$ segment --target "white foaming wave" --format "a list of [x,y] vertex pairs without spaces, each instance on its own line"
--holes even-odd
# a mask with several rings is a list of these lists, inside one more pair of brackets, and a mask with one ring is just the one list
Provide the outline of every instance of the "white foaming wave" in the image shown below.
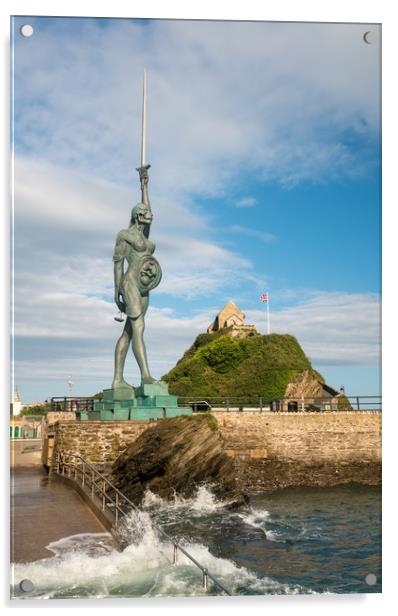
[[160,509],[164,508],[169,504],[166,500],[154,493],[149,489],[147,488],[144,494],[144,497],[141,503],[141,507],[145,510],[150,509]]
[[[179,552],[176,566],[171,564],[172,548],[169,542],[161,540],[147,512],[132,512],[126,521],[123,531],[126,539],[130,535],[130,544],[121,552],[111,547],[106,533],[96,534],[82,534],[65,538],[48,546],[56,555],[36,562],[14,565],[13,578],[16,584],[22,579],[30,579],[34,585],[34,592],[29,594],[29,598],[77,597],[140,596],[195,596],[205,594],[202,587],[202,573],[186,556]],[[239,567],[230,560],[217,557],[211,554],[206,546],[198,543],[184,542],[183,546],[193,557],[221,581],[232,594],[284,594],[313,592],[298,586],[290,587],[269,578],[260,578],[243,567]],[[105,547],[98,551],[93,548],[101,541]],[[210,592],[222,593],[215,589],[209,579]],[[16,595],[21,595],[16,588]]]
[[[132,588],[132,594],[144,595],[153,583],[153,571],[170,565],[172,551],[170,545],[163,544],[155,537],[153,532],[142,534],[142,538],[135,543],[130,544],[121,552],[114,548],[103,555],[93,555],[93,550],[87,550],[89,541],[87,536],[84,548],[73,550],[63,550],[64,544],[76,543],[74,536],[61,540],[61,545],[50,544],[49,548],[59,553],[53,557],[31,563],[18,563],[13,565],[13,578],[17,584],[19,580],[27,578],[32,581],[35,589],[32,596],[51,596],[63,594],[68,590],[68,596],[87,596],[96,597],[117,594],[117,588],[124,587],[128,595],[128,589]],[[95,542],[95,537],[91,535],[91,540]]]
[[102,533],[82,533],[67,537],[51,543],[46,546],[47,549],[52,551],[56,556],[61,556],[66,553],[80,551],[84,551],[93,555],[99,555],[104,552],[108,553],[114,549],[114,541],[111,534],[107,532]]
[[159,542],[159,534],[151,519],[150,514],[146,511],[138,509],[136,510],[132,509],[123,519],[120,527],[118,533],[123,541],[129,546],[134,545],[136,546],[141,545],[149,547],[152,546],[158,546]]
[[247,512],[237,514],[242,520],[245,523],[253,527],[258,528],[262,530],[268,535],[268,530],[266,533],[266,523],[270,518],[271,516],[270,512],[266,510],[256,509],[252,508],[248,513]]
[[285,542],[286,538],[283,532],[273,529],[268,529],[267,524],[271,519],[271,514],[269,511],[260,509],[251,509],[249,513],[240,513],[238,514],[242,521],[247,524],[255,528],[259,529],[263,531],[265,535],[267,540],[277,542]]
[[266,535],[266,537],[269,541],[280,542],[285,542],[285,540],[282,534],[277,531],[267,529],[269,530],[264,531]]
[[148,489],[146,490],[142,504],[143,508],[161,511],[185,508],[191,511],[201,513],[211,513],[225,507],[228,503],[217,499],[211,490],[211,485],[206,484],[199,486],[194,496],[187,498],[174,494],[172,500],[166,500],[155,494]]
[[[279,582],[269,577],[262,577],[261,579],[244,567],[238,567],[233,561],[219,557],[214,556],[207,547],[201,544],[192,543],[182,545],[201,565],[209,570],[231,593],[236,595],[243,594],[296,594],[300,593],[313,594],[313,591],[305,588],[299,585],[291,586]],[[178,557],[178,562],[182,564],[189,564],[189,559],[180,553]],[[212,584],[211,579],[208,584]]]

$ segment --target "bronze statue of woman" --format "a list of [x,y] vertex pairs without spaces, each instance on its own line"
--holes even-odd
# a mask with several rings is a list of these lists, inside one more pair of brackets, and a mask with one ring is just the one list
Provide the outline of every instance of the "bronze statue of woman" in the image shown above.
[[[131,387],[123,378],[125,361],[130,343],[141,373],[141,384],[149,384],[157,382],[150,374],[143,336],[145,324],[144,319],[149,303],[149,292],[159,284],[162,273],[158,261],[152,256],[155,249],[155,244],[149,240],[149,232],[153,217],[148,194],[148,172],[149,164],[139,167],[142,197],[142,202],[137,204],[132,210],[130,223],[128,228],[120,231],[117,236],[113,260],[114,266],[115,302],[121,312],[126,313],[126,320],[123,332],[116,345],[115,352],[115,370],[112,388]],[[125,272],[125,260],[128,266]]]

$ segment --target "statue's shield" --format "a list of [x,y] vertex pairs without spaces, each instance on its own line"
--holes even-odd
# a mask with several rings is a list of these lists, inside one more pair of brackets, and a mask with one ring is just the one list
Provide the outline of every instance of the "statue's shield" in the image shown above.
[[138,266],[138,275],[137,277],[138,287],[141,293],[145,293],[150,291],[159,285],[162,277],[162,272],[161,267],[158,261],[152,256],[143,257]]

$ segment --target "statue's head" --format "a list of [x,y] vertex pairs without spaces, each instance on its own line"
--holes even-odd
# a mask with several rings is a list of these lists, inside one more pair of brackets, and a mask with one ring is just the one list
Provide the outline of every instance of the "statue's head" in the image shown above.
[[150,206],[142,203],[138,203],[132,210],[131,215],[131,225],[137,222],[143,224],[151,224],[153,217],[152,212]]

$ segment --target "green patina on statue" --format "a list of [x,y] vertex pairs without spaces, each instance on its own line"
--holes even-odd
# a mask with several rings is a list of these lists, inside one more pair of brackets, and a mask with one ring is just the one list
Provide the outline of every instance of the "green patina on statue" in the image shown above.
[[[153,217],[148,194],[148,165],[139,169],[142,194],[142,201],[133,208],[129,227],[119,232],[116,239],[114,259],[115,302],[121,312],[126,314],[126,321],[123,332],[116,345],[115,354],[115,370],[112,388],[127,387],[131,386],[123,379],[123,374],[126,357],[130,343],[141,373],[141,385],[156,383],[150,374],[143,335],[145,326],[144,318],[149,304],[149,292],[159,284],[162,273],[158,261],[152,256],[156,245],[148,239]],[[128,262],[128,269],[124,271],[124,262]]]

